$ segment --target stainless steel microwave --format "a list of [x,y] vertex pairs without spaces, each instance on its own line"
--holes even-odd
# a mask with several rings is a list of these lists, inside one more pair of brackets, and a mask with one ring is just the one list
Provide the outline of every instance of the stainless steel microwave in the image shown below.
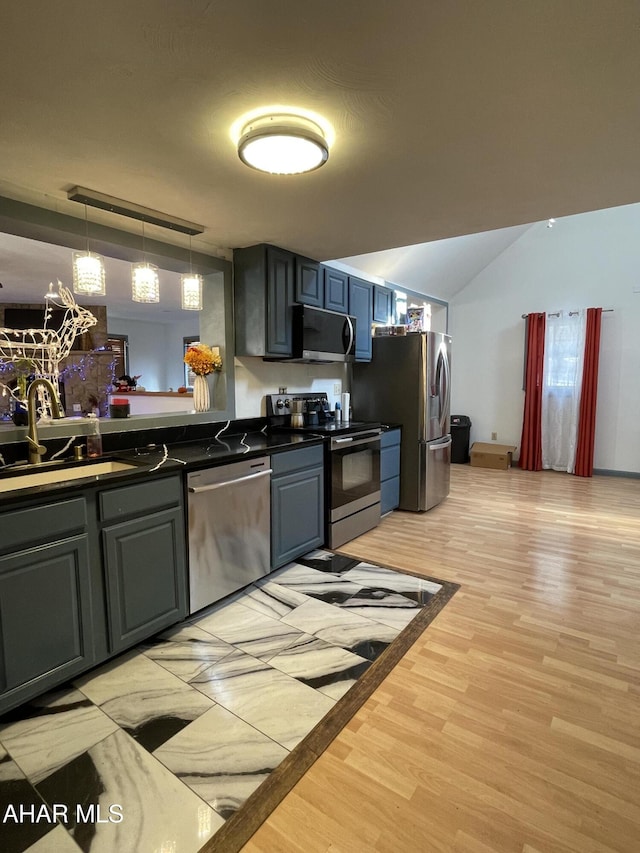
[[295,303],[292,307],[292,355],[290,360],[305,362],[353,362],[355,357],[356,317]]

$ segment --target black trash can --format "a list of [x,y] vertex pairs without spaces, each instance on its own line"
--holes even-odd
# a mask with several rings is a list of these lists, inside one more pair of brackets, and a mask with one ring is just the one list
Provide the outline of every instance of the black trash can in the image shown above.
[[451,427],[452,444],[451,453],[451,462],[463,464],[470,462],[469,450],[471,421],[469,417],[464,415],[452,415],[450,419]]

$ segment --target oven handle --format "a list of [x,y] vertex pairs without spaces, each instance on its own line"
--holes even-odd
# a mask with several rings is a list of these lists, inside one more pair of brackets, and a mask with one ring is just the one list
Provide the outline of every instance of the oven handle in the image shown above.
[[272,473],[272,469],[266,469],[266,470],[245,476],[224,481],[204,486],[195,487],[191,486],[188,487],[188,492],[194,494],[213,490],[232,485],[250,480],[259,478],[270,475]]
[[336,445],[348,444],[351,446],[355,446],[363,444],[372,443],[380,440],[380,434],[375,434],[362,437],[354,436],[355,437],[333,438],[331,440],[331,445],[332,449]]

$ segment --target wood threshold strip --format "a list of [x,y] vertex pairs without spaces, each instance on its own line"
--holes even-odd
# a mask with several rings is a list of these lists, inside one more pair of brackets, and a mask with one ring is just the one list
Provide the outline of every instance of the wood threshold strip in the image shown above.
[[419,574],[411,571],[376,563],[375,565],[439,584],[442,588],[432,596],[430,600],[325,716],[285,758],[243,804],[209,840],[201,847],[199,853],[237,853],[320,756],[415,642],[460,587],[458,584]]

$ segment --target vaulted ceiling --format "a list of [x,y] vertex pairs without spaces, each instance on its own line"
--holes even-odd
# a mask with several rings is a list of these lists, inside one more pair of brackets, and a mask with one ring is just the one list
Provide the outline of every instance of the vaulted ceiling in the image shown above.
[[[395,281],[419,266],[427,270],[425,292],[446,297],[442,265],[446,264],[457,282],[469,272],[448,238],[508,228],[506,233],[465,238],[477,264],[519,235],[511,226],[640,201],[640,171],[637,166],[640,137],[640,16],[637,2],[472,0],[324,0],[319,4],[288,0],[109,0],[101,2],[23,0],[4,5],[0,36],[0,193],[83,217],[80,206],[66,200],[66,190],[77,184],[205,225],[206,231],[193,245],[226,256],[232,248],[266,241],[321,260],[380,253],[365,263],[381,265],[371,271]],[[230,132],[233,122],[248,111],[271,103],[303,107],[322,114],[336,132],[327,165],[305,176],[279,177],[257,173],[240,163]],[[404,262],[385,250],[442,240],[441,249],[424,247]],[[102,220],[136,231],[138,225],[104,213]]]

